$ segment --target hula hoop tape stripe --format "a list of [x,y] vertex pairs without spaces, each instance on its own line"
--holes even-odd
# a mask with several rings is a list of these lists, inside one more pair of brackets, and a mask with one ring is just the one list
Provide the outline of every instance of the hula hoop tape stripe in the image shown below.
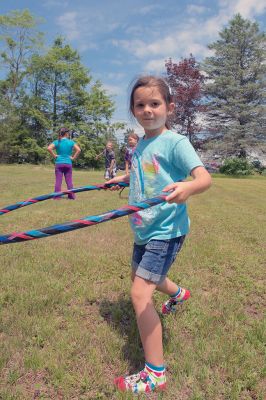
[[[83,228],[105,222],[131,214],[157,205],[161,203],[165,202],[166,195],[159,195],[159,196],[126,206],[97,215],[84,217],[84,218],[74,220],[63,224],[59,224],[39,229],[22,232],[14,232],[10,234],[0,236],[0,244],[7,244],[43,238]],[[54,193],[52,197],[52,195],[39,196],[37,201],[42,201],[54,197],[59,197],[57,193],[64,193],[62,195],[69,192],[78,191],[106,189],[108,185],[98,185],[91,189],[85,189],[85,187],[74,189],[70,191]],[[12,211],[23,206],[33,204],[32,200],[36,200],[37,198],[33,199],[30,199],[25,202],[15,204],[15,205],[6,207],[5,210]],[[129,186],[126,184],[118,185],[122,187]],[[10,209],[10,207],[18,206],[15,208]]]

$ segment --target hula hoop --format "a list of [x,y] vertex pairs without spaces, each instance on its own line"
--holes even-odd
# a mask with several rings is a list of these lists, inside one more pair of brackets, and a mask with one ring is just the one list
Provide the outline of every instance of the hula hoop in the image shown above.
[[44,201],[52,198],[56,198],[61,197],[70,193],[75,193],[94,190],[98,190],[107,189],[117,185],[124,189],[124,188],[129,186],[129,184],[122,182],[121,183],[115,184],[107,184],[89,185],[81,187],[71,189],[59,192],[55,192],[48,194],[39,196],[34,198],[30,198],[24,201],[16,203],[12,205],[7,206],[2,209],[0,209],[0,216],[8,213],[17,209],[34,204],[38,202]]
[[[48,227],[22,232],[15,232],[5,235],[0,235],[0,245],[26,241],[37,239],[44,238],[74,230],[83,228],[105,222],[131,214],[157,205],[164,202],[167,196],[165,195],[159,195],[159,196],[126,206],[100,214],[86,217],[61,224],[53,225]],[[72,192],[80,192],[88,190],[96,190],[107,189],[108,187],[115,186],[115,184],[108,185],[104,184],[105,185],[86,186],[62,192],[58,192],[29,199],[24,202],[20,202],[6,207],[0,211],[2,215],[28,205],[34,204],[39,201],[43,201],[55,197],[59,197]],[[118,185],[122,187],[128,186],[128,184],[123,183]]]

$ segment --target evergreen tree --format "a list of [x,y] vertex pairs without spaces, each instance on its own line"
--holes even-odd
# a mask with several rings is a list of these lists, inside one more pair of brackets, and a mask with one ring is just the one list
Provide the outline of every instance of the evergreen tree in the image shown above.
[[254,143],[259,135],[265,134],[265,41],[265,33],[259,31],[259,27],[257,23],[242,18],[238,13],[219,34],[220,38],[219,40],[209,45],[209,48],[214,51],[214,55],[205,59],[203,66],[208,76],[208,81],[205,88],[205,91],[208,102],[208,125],[210,129],[222,135],[230,151],[245,153],[245,147],[247,143]]

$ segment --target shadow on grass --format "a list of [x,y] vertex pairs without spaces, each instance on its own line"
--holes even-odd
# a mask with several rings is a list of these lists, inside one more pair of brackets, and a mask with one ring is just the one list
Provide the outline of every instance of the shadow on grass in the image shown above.
[[[125,359],[128,360],[130,367],[129,373],[133,373],[143,368],[144,362],[145,362],[143,349],[141,343],[136,321],[134,309],[130,300],[121,295],[117,301],[103,300],[99,306],[99,312],[104,319],[112,328],[117,330],[123,339],[124,347],[123,345],[122,351]],[[167,335],[163,337],[163,344],[165,345],[168,340]],[[162,326],[165,322],[161,320]],[[165,332],[164,327],[163,328],[163,332]]]

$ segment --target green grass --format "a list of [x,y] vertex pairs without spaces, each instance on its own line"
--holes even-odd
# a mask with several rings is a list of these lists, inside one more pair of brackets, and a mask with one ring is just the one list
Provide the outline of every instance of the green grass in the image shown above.
[[[0,399],[8,400],[51,399],[98,399],[125,400],[133,397],[115,392],[112,384],[114,376],[134,371],[143,365],[143,356],[129,295],[130,285],[130,262],[132,243],[132,235],[126,217],[118,220],[41,240],[1,246],[0,275]],[[150,398],[169,400],[231,400],[264,399],[266,390],[265,347],[265,297],[266,177],[238,179],[214,177],[213,187],[207,192],[189,199],[191,231],[182,251],[170,271],[170,278],[191,289],[192,298],[173,315],[163,318],[165,358],[168,369],[168,391],[164,394]],[[47,201],[1,216],[1,234],[39,228],[116,208],[126,203],[127,199],[118,197],[117,193],[97,191],[78,194],[76,201]],[[53,167],[17,165],[0,165],[1,196],[0,207],[53,191]],[[74,170],[75,187],[104,181],[101,172]],[[155,303],[159,311],[165,297],[156,292]]]

